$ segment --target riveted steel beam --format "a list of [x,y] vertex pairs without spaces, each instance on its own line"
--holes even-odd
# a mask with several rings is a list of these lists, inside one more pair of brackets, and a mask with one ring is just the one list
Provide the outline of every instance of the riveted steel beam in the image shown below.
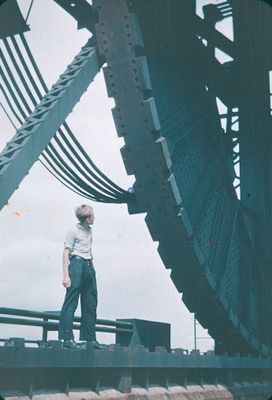
[[8,143],[0,155],[0,209],[4,206],[10,197],[54,135],[62,123],[86,90],[93,79],[99,70],[100,66],[92,40],[90,39],[75,58],[51,89],[45,96],[15,135]]

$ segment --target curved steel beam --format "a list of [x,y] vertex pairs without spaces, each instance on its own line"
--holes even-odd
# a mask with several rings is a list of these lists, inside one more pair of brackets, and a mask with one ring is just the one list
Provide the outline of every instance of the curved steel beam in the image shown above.
[[[216,341],[216,352],[272,355],[271,333],[265,337],[269,324],[263,316],[262,300],[264,284],[259,272],[263,269],[262,260],[256,260],[256,241],[253,236],[255,219],[246,215],[243,204],[237,197],[233,183],[233,165],[229,160],[232,155],[231,136],[224,132],[220,124],[220,117],[216,105],[217,87],[211,79],[215,75],[224,80],[223,74],[209,70],[213,65],[202,49],[197,33],[198,26],[193,24],[195,11],[192,3],[186,1],[174,2],[155,1],[143,2],[139,1],[97,0],[93,3],[98,11],[99,21],[96,27],[97,43],[100,54],[105,57],[107,65],[104,69],[109,97],[114,97],[116,106],[113,113],[118,135],[124,137],[125,146],[121,149],[127,172],[135,176],[135,194],[140,210],[147,212],[146,222],[154,241],[159,242],[158,250],[166,268],[171,269],[171,277],[178,291],[183,294],[183,300],[190,311],[196,313],[198,319]],[[253,4],[264,12],[263,5],[256,0]],[[265,304],[270,304],[271,295],[265,299]],[[251,23],[245,27],[250,32]],[[265,94],[269,98],[268,85]],[[253,72],[249,78],[255,79]],[[261,137],[256,130],[256,138]],[[268,167],[264,172],[268,175]]]

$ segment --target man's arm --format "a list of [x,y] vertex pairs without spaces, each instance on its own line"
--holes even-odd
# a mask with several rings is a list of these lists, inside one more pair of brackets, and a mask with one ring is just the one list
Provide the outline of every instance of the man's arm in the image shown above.
[[65,288],[69,288],[71,285],[71,281],[70,279],[68,267],[69,267],[69,262],[70,250],[69,248],[65,248],[63,254],[63,285]]

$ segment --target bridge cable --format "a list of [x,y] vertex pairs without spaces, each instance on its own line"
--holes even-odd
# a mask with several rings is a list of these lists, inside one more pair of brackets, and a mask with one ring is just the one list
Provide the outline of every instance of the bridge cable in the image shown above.
[[[67,145],[70,149],[75,155],[78,159],[78,155],[76,152],[74,148],[68,141],[61,128],[59,132],[61,136],[64,140]],[[86,163],[82,160],[82,162],[84,166],[89,172],[93,177],[105,186],[111,189],[111,187],[103,182],[99,177],[95,176]],[[17,72],[19,73],[20,70],[17,64],[9,46],[8,43],[5,43],[10,56],[11,57]],[[69,157],[71,162],[73,162],[73,161],[69,155],[69,154],[65,149],[63,145],[62,147],[60,143],[58,140],[56,135],[55,139],[62,148],[63,152],[65,152],[66,156]],[[105,192],[111,195],[113,194],[109,191],[105,191],[105,190],[101,185],[100,189]],[[18,85],[16,88],[18,93],[21,98],[23,97],[19,90]],[[66,123],[67,128],[65,129],[69,130],[68,132],[72,137],[72,133],[67,124]],[[80,164],[77,163],[76,167],[80,170]],[[86,175],[83,170],[81,170],[82,174],[85,174],[85,178],[88,179]],[[36,101],[32,96],[32,100],[35,105]],[[22,82],[26,85],[26,82],[23,78]],[[85,157],[88,158],[87,154],[85,154]],[[25,113],[23,117],[26,117]],[[39,92],[40,97],[42,97]],[[50,153],[51,157],[52,153]],[[30,112],[29,108],[28,111]],[[117,184],[116,187],[118,188]],[[126,193],[125,191],[122,192]],[[100,200],[102,201],[101,197]],[[44,162],[43,165],[45,165]],[[93,162],[92,165],[94,165]],[[14,79],[13,82],[14,84]],[[52,168],[52,163],[51,166]]]
[[[9,84],[8,84],[6,76],[3,74],[3,70],[2,72],[3,78],[4,78],[6,83],[7,83],[9,90],[13,96],[14,97],[15,97],[14,92],[12,90]],[[15,98],[14,99],[15,101],[17,106],[19,106],[20,111],[24,118],[26,118],[26,115],[23,110],[18,103],[18,100]],[[17,85],[17,90],[21,98],[22,100],[22,94],[20,95],[20,90],[19,92],[18,87]],[[11,76],[11,72],[8,68],[8,72]],[[13,79],[12,83],[16,85],[16,84]],[[103,201],[102,198],[99,198],[99,201]],[[112,201],[112,198],[109,199]],[[3,59],[3,55],[2,53],[2,57]],[[96,178],[97,180],[97,177]],[[97,195],[97,192],[96,193]]]
[[[112,202],[117,203],[128,202],[132,200],[132,194],[122,189],[102,173],[94,164],[73,134],[66,122],[62,125],[66,131],[66,133],[60,128],[54,139],[41,155],[50,167],[49,169],[43,161],[42,163],[52,174],[67,187],[85,197],[89,195],[90,199],[103,202]],[[1,90],[14,117],[22,124],[22,121],[12,104],[10,98],[11,97],[23,119],[27,119],[27,114],[19,103],[18,96],[27,111],[30,115],[31,109],[17,83],[8,64],[2,51],[0,55],[6,71],[13,86],[13,90],[3,69],[1,67],[1,74],[10,97],[1,84]],[[30,89],[13,54],[11,47],[6,39],[4,39],[5,48],[20,79],[34,107],[37,103]],[[14,46],[16,53],[31,84],[39,99],[43,97],[32,75],[16,41],[15,36],[11,40]],[[24,36],[20,35],[21,40],[27,54],[43,88],[47,93],[48,89],[37,66]],[[63,159],[57,151],[54,152],[55,156],[53,157],[52,150],[54,147],[54,140],[66,157],[77,171],[81,173],[93,186],[88,185]],[[57,159],[59,161],[58,166],[62,165],[62,171],[68,178],[67,180],[63,174],[57,178],[61,171],[56,166]],[[77,185],[70,183],[71,176],[73,176],[73,181]],[[91,177],[79,166],[82,165]],[[67,133],[73,143],[73,146],[68,139]],[[81,154],[81,155],[75,150],[75,146]],[[88,192],[82,192],[81,187]],[[60,142],[59,135],[64,143]],[[49,157],[45,157],[46,152]],[[92,167],[96,173],[92,172]],[[49,164],[49,158],[52,158]],[[99,190],[103,191],[100,194]],[[82,159],[85,158],[86,162]]]
[[[83,154],[93,168],[110,184],[118,191],[119,191],[124,194],[131,194],[127,192],[127,191],[121,188],[112,181],[104,174],[98,168],[89,157],[79,142],[76,138],[66,122],[64,122],[63,125],[67,131],[67,132],[72,139],[74,143]],[[24,46],[26,53],[27,53],[33,67],[45,92],[48,92],[48,88],[42,76],[33,56],[26,40],[23,34],[20,34],[20,37]],[[14,41],[16,42],[16,40],[14,37]],[[18,50],[20,50],[18,46],[17,44]]]
[[[104,175],[95,165],[89,158],[86,152],[85,151],[85,156],[98,173],[113,186],[114,186],[115,191],[117,188],[118,192],[120,192],[126,195],[127,197],[128,193],[115,184]],[[66,128],[68,131],[68,133],[79,149],[82,153],[83,149],[75,138],[72,132],[66,123],[65,124]],[[41,76],[40,72],[38,72],[38,69],[36,65],[32,66],[36,69],[35,70],[40,77],[41,77],[42,82],[41,82],[43,87],[46,88],[46,85],[44,81]],[[101,182],[105,185],[107,185],[102,181],[92,173],[93,177]],[[27,47],[27,52],[30,56],[31,55],[29,47]],[[108,188],[112,190],[113,189],[108,186]],[[77,153],[77,155],[77,160],[79,157]],[[36,89],[37,91],[37,87],[36,85]],[[25,40],[24,43],[26,43]]]
[[[102,178],[119,193],[119,192],[127,196],[128,192],[122,189],[112,181],[104,174],[99,170],[89,157],[80,144],[73,134],[71,130],[66,122],[64,122],[64,126],[67,132],[71,138],[73,142],[73,150],[75,145],[79,150],[85,157],[88,161],[89,163]],[[49,90],[48,89],[37,66],[24,36],[22,35],[23,42],[26,50],[31,60],[33,68],[34,68],[38,76],[43,87],[47,92]],[[79,156],[77,152],[77,159],[79,159]],[[100,181],[101,183],[100,179],[96,177],[96,179]],[[106,182],[102,182],[105,186]],[[111,189],[108,185],[107,188]]]
[[[73,170],[66,164],[62,158],[60,164],[58,161],[58,166],[61,166],[61,170],[67,174],[67,170],[69,173],[69,177],[73,176],[73,180],[82,187],[87,188],[86,183],[82,179],[78,178]],[[60,159],[59,154],[55,149],[51,142],[49,144],[46,152],[48,153],[52,160],[56,163],[57,159]],[[89,186],[89,191],[97,197],[98,201],[106,201],[107,199],[99,192],[93,188]],[[22,94],[16,82],[16,81],[12,80],[13,85],[20,98]],[[14,100],[16,100],[16,104],[20,105],[13,89],[9,86],[10,93]],[[7,85],[9,85],[7,76],[1,68],[0,69],[2,78]],[[69,157],[69,153],[65,151],[65,147],[64,149],[61,143],[57,138],[57,134],[55,139],[60,147],[64,150],[65,154]],[[20,107],[20,112],[23,118],[26,119],[28,115],[24,111],[22,107]],[[12,74],[11,70],[7,67],[8,75]],[[55,156],[53,157],[52,153],[49,148],[54,152]],[[3,53],[2,55],[0,51],[1,60],[3,57]],[[70,157],[70,160],[73,164],[73,161]],[[50,163],[51,168],[53,163]],[[55,172],[58,172],[55,167]],[[79,193],[83,194],[80,190]],[[32,111],[29,108],[28,111]],[[62,178],[66,178],[63,175]],[[93,196],[90,197],[93,199]],[[112,198],[111,196],[111,200],[113,200]],[[87,193],[84,194],[87,195]],[[86,173],[85,176],[86,178]],[[103,186],[102,189],[103,191]]]

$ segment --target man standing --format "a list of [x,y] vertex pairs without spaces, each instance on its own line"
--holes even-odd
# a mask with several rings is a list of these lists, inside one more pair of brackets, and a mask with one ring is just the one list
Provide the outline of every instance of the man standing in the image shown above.
[[59,326],[59,339],[63,339],[63,347],[68,348],[79,348],[80,346],[75,342],[72,329],[74,316],[78,303],[79,297],[81,301],[81,317],[80,340],[86,341],[91,343],[95,349],[103,349],[105,346],[99,344],[96,340],[95,328],[97,301],[97,295],[96,276],[92,261],[92,227],[94,220],[93,207],[84,204],[76,208],[75,214],[79,222],[74,228],[68,231],[64,244],[63,261],[63,285],[66,289],[66,294],[61,312]]

